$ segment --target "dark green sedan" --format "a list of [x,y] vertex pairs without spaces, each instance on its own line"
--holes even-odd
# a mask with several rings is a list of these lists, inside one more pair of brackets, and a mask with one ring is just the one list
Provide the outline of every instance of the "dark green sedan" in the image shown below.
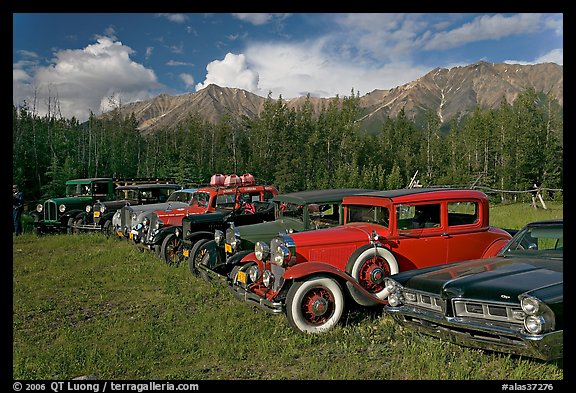
[[390,292],[385,310],[399,323],[417,330],[465,346],[547,360],[563,358],[563,219],[532,222],[520,230],[499,253],[496,257],[401,272],[386,279],[386,285]]

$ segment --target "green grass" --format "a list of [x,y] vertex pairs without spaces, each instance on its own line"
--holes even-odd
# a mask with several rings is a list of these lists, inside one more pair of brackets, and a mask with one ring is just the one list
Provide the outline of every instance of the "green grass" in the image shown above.
[[[187,266],[169,267],[151,253],[141,253],[128,242],[110,239],[98,234],[35,236],[29,232],[13,239],[13,379],[68,379],[90,374],[100,379],[125,380],[377,380],[563,380],[563,361],[547,362],[466,348],[415,333],[396,324],[378,309],[373,312],[352,310],[337,328],[323,335],[298,334],[290,328],[284,315],[274,316],[237,301],[222,284],[211,284],[191,275]],[[519,228],[529,221],[562,216],[562,205],[556,205],[548,210],[534,209],[527,205],[512,205],[492,208],[491,225]]]

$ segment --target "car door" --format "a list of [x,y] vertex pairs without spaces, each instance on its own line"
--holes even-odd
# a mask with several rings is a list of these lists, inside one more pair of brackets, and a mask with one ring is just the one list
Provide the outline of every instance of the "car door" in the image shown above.
[[396,228],[398,235],[397,241],[392,243],[392,249],[402,270],[422,267],[446,263],[448,254],[449,238],[445,233],[445,224],[442,212],[446,205],[440,202],[426,202],[424,203],[412,203],[397,205],[395,209],[396,219]]

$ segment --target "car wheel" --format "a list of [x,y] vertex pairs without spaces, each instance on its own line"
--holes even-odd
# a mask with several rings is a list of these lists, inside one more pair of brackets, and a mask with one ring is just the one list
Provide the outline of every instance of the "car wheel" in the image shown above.
[[40,218],[39,214],[33,214],[34,225],[33,226],[33,233],[38,236],[42,235],[43,233],[40,226],[37,224],[40,222]]
[[[389,294],[385,287],[384,280],[386,277],[399,272],[398,264],[393,254],[387,249],[383,247],[376,247],[373,245],[366,245],[357,249],[350,257],[346,266],[346,272],[352,276],[362,287],[376,297],[382,300],[386,299]],[[346,283],[349,292],[354,301],[363,306],[374,306],[380,303],[368,298],[351,283]]]
[[79,226],[84,225],[84,220],[81,218],[79,218],[75,220],[73,226],[73,231],[71,231],[75,234],[80,234],[82,231],[79,229],[78,228]]
[[74,233],[73,226],[74,228],[74,223],[75,219],[72,217],[68,219],[67,226],[67,234],[72,234]]
[[317,277],[298,282],[293,283],[288,292],[286,303],[286,312],[288,321],[291,327],[298,331],[308,333],[320,333],[331,329],[339,322],[344,310],[345,304],[344,295],[341,285],[334,279],[327,277]]
[[113,233],[112,228],[112,224],[111,220],[106,220],[103,226],[102,233],[107,237],[112,237]]
[[173,266],[175,267],[179,266],[182,257],[181,242],[179,238],[174,234],[168,234],[165,238],[162,243],[161,250],[161,255],[163,259],[169,266]]
[[192,274],[196,276],[198,275],[199,271],[197,267],[201,261],[204,256],[208,250],[203,247],[208,241],[207,239],[198,239],[194,244],[192,248],[188,257],[188,261],[189,269]]

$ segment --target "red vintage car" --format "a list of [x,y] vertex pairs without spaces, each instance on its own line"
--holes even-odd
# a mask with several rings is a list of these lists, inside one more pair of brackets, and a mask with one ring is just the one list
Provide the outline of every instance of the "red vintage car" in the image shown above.
[[[215,183],[209,186],[199,188],[195,193],[189,206],[153,211],[148,218],[148,231],[142,231],[142,235],[138,239],[138,246],[154,250],[166,263],[177,266],[184,257],[182,246],[182,218],[201,215],[202,217],[195,229],[207,231],[212,238],[215,229],[224,229],[228,222],[233,222],[237,225],[251,224],[274,219],[274,209],[271,199],[279,193],[275,186],[255,184],[254,178],[247,180],[243,180],[229,184],[221,184]],[[250,214],[245,214],[247,209],[254,209]]]
[[489,204],[486,194],[475,190],[436,188],[416,188],[370,192],[343,198],[344,225],[315,231],[279,235],[269,243],[257,242],[254,253],[248,255],[230,272],[229,283],[236,297],[275,314],[285,312],[290,325],[298,331],[314,333],[328,330],[338,323],[344,311],[346,301],[351,300],[362,306],[386,305],[388,293],[384,284],[385,277],[408,270],[470,259],[494,256],[512,238],[509,231],[489,226]]

